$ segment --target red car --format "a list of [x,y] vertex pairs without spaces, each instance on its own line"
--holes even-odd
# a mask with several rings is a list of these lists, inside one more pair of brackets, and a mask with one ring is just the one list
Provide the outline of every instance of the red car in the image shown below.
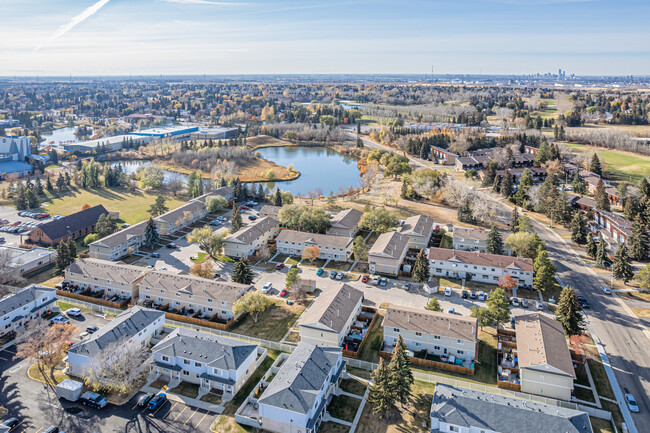
[[248,210],[251,208],[247,207],[249,206],[244,205],[240,206],[240,209],[243,210]]
[[284,267],[284,263],[277,263],[275,267],[276,270],[280,270]]
[[285,287],[280,293],[279,295],[280,297],[284,297],[287,296],[288,291],[287,290]]
[[364,283],[365,283],[369,280],[369,276],[368,275],[364,275],[361,277],[361,281]]

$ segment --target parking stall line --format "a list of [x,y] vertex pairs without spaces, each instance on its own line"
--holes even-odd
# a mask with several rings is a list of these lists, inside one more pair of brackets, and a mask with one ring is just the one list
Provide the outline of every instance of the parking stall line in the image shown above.
[[[175,402],[166,414],[161,417],[163,418],[170,413],[173,409],[178,403],[179,402]],[[155,412],[154,410],[153,415],[155,415],[164,405],[163,403]]]
[[196,408],[196,409],[191,415],[183,424],[184,425],[186,425],[197,412],[198,412],[199,408]]
[[[21,420],[19,423],[10,430],[9,430],[10,432],[15,430],[25,422],[25,420]],[[25,427],[27,427],[26,425]]]
[[180,416],[187,408],[189,406],[185,406],[182,410],[174,419],[175,422]]
[[42,427],[38,429],[35,433],[39,433],[46,427]]
[[198,427],[202,422],[211,412],[207,411],[204,415],[199,421],[193,428],[195,429],[199,428]]
[[131,410],[136,410],[137,406],[138,406],[138,402],[136,402],[132,408]]

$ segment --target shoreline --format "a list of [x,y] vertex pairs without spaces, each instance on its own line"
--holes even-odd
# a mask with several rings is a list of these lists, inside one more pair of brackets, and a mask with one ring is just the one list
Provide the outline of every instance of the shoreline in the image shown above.
[[[259,164],[252,164],[240,167],[237,174],[241,182],[246,183],[271,182],[284,182],[296,180],[302,175],[298,170],[293,169],[286,175],[277,177],[274,179],[268,179],[259,175],[242,175],[242,172],[261,171],[265,171],[269,169],[279,169],[286,171],[287,167],[280,166],[272,161],[262,158],[258,158],[262,163],[270,166],[268,167],[259,167]],[[201,175],[203,179],[208,179],[217,180],[212,175],[201,170],[194,170],[172,164],[166,161],[153,159],[151,163],[158,165],[165,170],[180,174],[189,175],[194,171],[198,171]]]

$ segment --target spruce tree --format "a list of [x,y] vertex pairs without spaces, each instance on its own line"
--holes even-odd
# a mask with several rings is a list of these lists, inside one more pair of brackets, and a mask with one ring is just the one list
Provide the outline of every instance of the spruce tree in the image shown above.
[[586,250],[588,256],[595,260],[596,258],[597,252],[597,248],[598,248],[591,234],[589,234],[587,239],[587,243]]
[[581,335],[585,328],[583,315],[580,312],[582,308],[571,285],[563,288],[563,289],[559,298],[556,310],[556,319],[561,323],[566,334],[570,337],[576,335]]
[[371,405],[373,409],[373,413],[378,414],[382,418],[388,414],[389,410],[393,409],[396,400],[395,389],[391,379],[390,371],[387,364],[383,358],[380,358],[378,368],[370,374],[374,382],[371,385],[367,400]]
[[555,284],[555,279],[556,267],[549,258],[546,250],[540,247],[537,251],[537,256],[534,262],[534,268],[535,272],[533,282],[534,288],[538,290],[544,290],[552,288]]
[[590,165],[589,167],[590,171],[600,176],[602,176],[602,165],[600,160],[597,154],[595,153],[594,153],[591,160]]
[[152,248],[158,244],[160,240],[159,230],[152,217],[150,217],[145,227],[144,236],[144,243],[148,248]]
[[438,300],[437,297],[434,297],[429,300],[425,307],[425,310],[433,311],[437,312],[441,312],[444,310],[443,309]]
[[37,196],[41,196],[45,195],[43,185],[40,178],[37,178],[36,181],[34,190]]
[[583,244],[586,240],[586,236],[587,224],[585,219],[581,212],[577,211],[572,219],[571,224],[571,229],[572,233],[571,236],[571,240],[579,244]]
[[274,200],[273,202],[274,206],[282,207],[282,197],[281,192],[278,187],[274,195]]
[[389,374],[391,378],[391,383],[395,385],[393,389],[395,396],[395,400],[400,402],[402,406],[409,402],[411,394],[411,388],[414,382],[414,379],[410,364],[410,361],[406,353],[407,348],[402,339],[401,335],[399,334],[397,342],[393,351],[391,360],[388,366]]
[[231,223],[232,227],[232,231],[233,233],[238,231],[242,226],[242,220],[239,208],[233,202],[232,219]]
[[623,242],[617,249],[614,255],[612,267],[613,277],[619,280],[623,280],[626,285],[634,276],[634,271],[630,263],[630,259],[628,253],[626,245]]
[[504,255],[504,243],[500,231],[494,225],[488,234],[486,242],[486,249],[487,253],[491,254]]
[[253,280],[253,273],[247,261],[242,257],[235,265],[232,275],[232,281],[237,283],[244,284],[252,284]]
[[605,190],[604,186],[604,182],[599,178],[594,196],[598,209],[607,211],[611,211],[611,206],[609,198]]
[[606,264],[607,260],[607,256],[605,244],[604,240],[601,233],[599,237],[599,242],[597,248],[595,260],[596,260],[596,265],[599,266],[604,267]]
[[511,173],[506,169],[500,185],[500,192],[506,197],[510,197],[513,193],[513,178]]
[[418,282],[423,283],[428,281],[430,277],[430,271],[429,262],[425,254],[424,249],[421,249],[418,254],[413,268],[413,273],[415,281]]
[[68,246],[66,242],[60,242],[57,247],[57,255],[55,261],[55,275],[63,275],[64,271],[70,262]]
[[649,198],[650,198],[650,183],[647,178],[644,177],[641,182],[639,188],[644,197]]
[[648,253],[648,238],[645,226],[640,216],[637,216],[632,226],[632,231],[628,240],[630,248],[629,252],[631,257],[636,260],[643,260],[647,259]]
[[67,240],[68,256],[69,263],[71,263],[76,259],[77,255],[77,249],[76,244],[73,238],[71,237]]
[[518,226],[519,214],[517,208],[517,206],[515,206],[511,214],[509,226],[509,231],[515,234],[518,230]]
[[29,209],[32,209],[37,208],[40,206],[40,202],[38,198],[31,188],[26,190],[26,195],[27,205]]
[[48,177],[46,183],[46,187],[47,191],[51,192],[53,191],[53,187],[52,183],[50,179],[50,177]]
[[463,204],[459,207],[457,215],[459,222],[473,223],[474,219],[472,209],[468,199],[466,199]]

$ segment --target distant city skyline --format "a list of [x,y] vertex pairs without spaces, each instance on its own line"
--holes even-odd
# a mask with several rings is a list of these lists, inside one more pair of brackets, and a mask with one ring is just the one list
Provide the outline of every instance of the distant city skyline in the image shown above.
[[0,76],[110,75],[291,74],[431,74],[432,64],[435,74],[514,74],[557,73],[560,68],[568,75],[650,75],[650,29],[647,24],[650,13],[650,1],[626,0],[614,2],[582,0],[460,0],[456,1],[318,0],[246,0],[242,1],[182,0],[2,0],[3,24],[0,28]]

